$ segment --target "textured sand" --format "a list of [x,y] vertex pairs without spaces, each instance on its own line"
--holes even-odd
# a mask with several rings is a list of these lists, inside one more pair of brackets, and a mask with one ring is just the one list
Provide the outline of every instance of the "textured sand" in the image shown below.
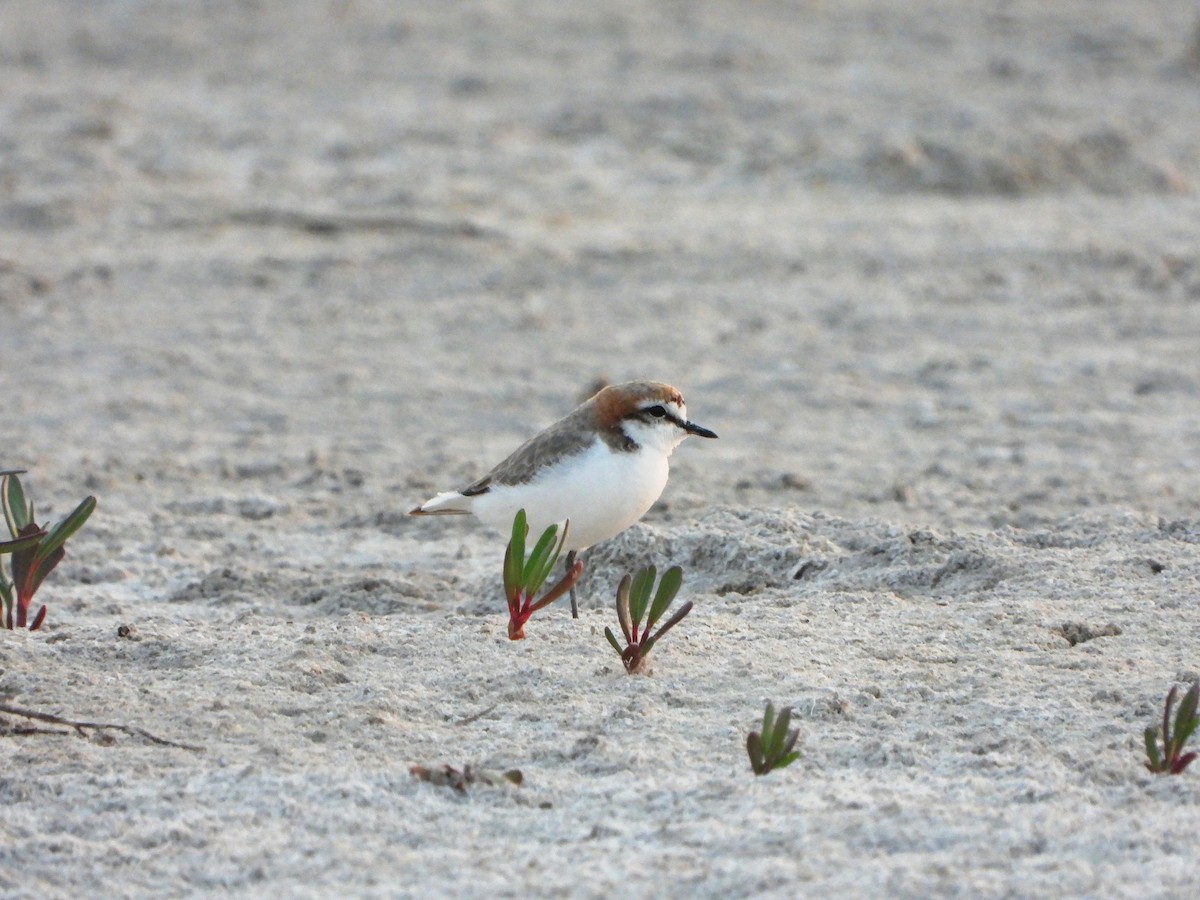
[[[205,752],[161,746],[122,732],[22,734],[33,722],[0,715],[0,893],[10,897],[153,896],[1194,896],[1200,772],[1157,779],[1142,769],[1140,739],[1171,683],[1200,678],[1200,200],[1200,46],[1195,3],[606,2],[51,3],[0,3],[0,366],[5,466],[20,466],[44,516],[57,517],[90,492],[101,506],[41,593],[50,613],[41,633],[0,633],[0,702],[76,719],[130,724]],[[435,490],[462,484],[569,409],[597,378],[669,380],[721,441],[683,444],[665,497],[641,525],[591,554],[580,622],[557,606],[534,617],[521,644],[506,641],[497,536],[464,519],[413,520],[402,513]],[[650,677],[627,677],[602,636],[619,574],[642,563],[683,564],[694,613],[656,649]],[[742,748],[767,699],[795,707],[805,756],[788,770],[755,779]],[[464,795],[412,779],[410,764],[522,769],[522,788],[476,786]]]

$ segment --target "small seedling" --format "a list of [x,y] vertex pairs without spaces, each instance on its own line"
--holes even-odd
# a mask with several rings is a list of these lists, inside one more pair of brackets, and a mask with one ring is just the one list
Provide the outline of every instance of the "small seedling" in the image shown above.
[[[619,622],[627,646],[622,648],[611,628],[605,627],[605,637],[620,656],[627,672],[634,673],[640,670],[655,643],[691,611],[693,603],[689,600],[654,633],[650,631],[670,606],[682,583],[682,570],[678,565],[668,569],[663,575],[651,604],[650,598],[656,579],[656,569],[651,566],[637,572],[635,576],[625,575],[618,588],[616,605]],[[642,616],[646,616],[645,627],[641,626]]]
[[[1172,686],[1166,698],[1161,726],[1147,728],[1144,733],[1146,751],[1148,759],[1145,765],[1150,772],[1158,774],[1181,774],[1198,755],[1197,751],[1183,752],[1183,747],[1200,724],[1200,718],[1197,714],[1197,709],[1200,704],[1200,682],[1194,682],[1181,702],[1172,728],[1171,715],[1177,692],[1177,686]],[[1162,751],[1158,746],[1158,738],[1161,729]]]
[[800,732],[795,729],[789,731],[791,708],[786,706],[776,718],[773,704],[768,701],[763,720],[761,733],[752,731],[748,736],[746,744],[752,768],[756,775],[763,775],[776,768],[784,768],[799,758],[800,753],[793,750]]
[[583,562],[576,562],[542,598],[534,599],[560,557],[569,530],[569,520],[563,523],[561,537],[555,524],[545,530],[527,560],[525,556],[525,546],[528,530],[524,509],[518,511],[514,519],[512,536],[507,548],[504,561],[504,585],[510,616],[508,633],[510,640],[525,639],[524,626],[533,613],[552,603],[567,593],[582,575]]
[[[12,540],[0,542],[0,554],[11,554],[11,582],[0,572],[0,596],[4,609],[4,626],[10,629],[27,627],[29,610],[33,598],[43,581],[65,556],[65,541],[84,524],[95,508],[97,500],[90,496],[83,501],[68,516],[50,527],[36,525],[33,503],[27,500],[18,476],[23,470],[6,470],[0,473],[0,494],[5,518]],[[30,631],[40,629],[46,614],[46,608],[43,604],[28,625]]]

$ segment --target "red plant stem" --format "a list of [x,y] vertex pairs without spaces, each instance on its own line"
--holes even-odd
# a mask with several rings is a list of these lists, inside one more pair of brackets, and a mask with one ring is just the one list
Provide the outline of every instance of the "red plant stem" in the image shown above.
[[[37,559],[30,565],[22,584],[17,586],[17,627],[26,628],[28,616],[28,611],[35,591],[33,583],[37,568]],[[36,630],[36,626],[30,630]]]
[[549,591],[541,599],[536,599],[533,592],[523,595],[519,587],[515,592],[515,596],[508,599],[510,615],[509,637],[513,640],[524,638],[523,627],[533,613],[554,602],[562,596],[577,582],[583,571],[583,562],[578,560],[565,576]]
[[510,640],[519,640],[525,637],[523,628],[533,612],[530,608],[530,597],[526,595],[522,601],[522,593],[518,590],[515,597],[509,600],[510,617],[509,634]]

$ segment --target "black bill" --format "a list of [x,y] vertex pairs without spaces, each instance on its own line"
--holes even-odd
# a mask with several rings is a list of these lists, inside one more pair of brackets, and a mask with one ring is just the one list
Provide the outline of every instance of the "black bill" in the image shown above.
[[716,439],[719,436],[713,431],[692,422],[688,421],[683,423],[683,428],[689,433],[700,437]]

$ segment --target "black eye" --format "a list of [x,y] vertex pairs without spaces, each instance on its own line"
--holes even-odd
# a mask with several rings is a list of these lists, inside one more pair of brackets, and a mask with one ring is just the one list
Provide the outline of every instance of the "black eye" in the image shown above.
[[645,412],[646,412],[653,417],[660,418],[667,416],[667,410],[661,405],[657,405],[646,408]]

